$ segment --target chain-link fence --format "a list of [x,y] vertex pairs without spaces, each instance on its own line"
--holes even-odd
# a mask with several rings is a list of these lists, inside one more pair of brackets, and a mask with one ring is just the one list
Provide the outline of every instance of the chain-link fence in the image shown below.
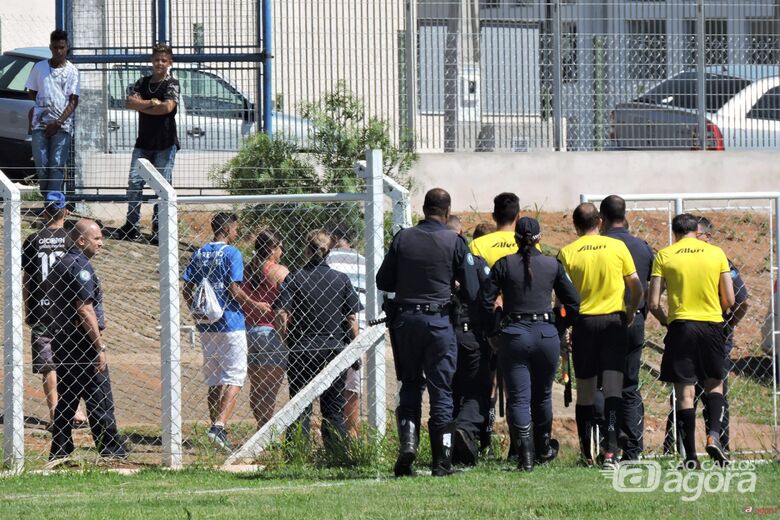
[[[731,337],[730,362],[725,394],[729,404],[725,443],[731,451],[747,457],[773,457],[776,453],[778,438],[778,364],[776,344],[777,316],[777,199],[771,194],[735,194],[709,195],[679,194],[679,197],[658,195],[624,196],[628,203],[627,222],[631,232],[646,241],[656,251],[672,243],[671,220],[677,214],[686,212],[705,217],[713,224],[708,239],[722,248],[735,268],[732,272],[737,300],[732,312],[740,317]],[[673,399],[671,385],[659,381],[665,331],[655,319],[648,317],[645,328],[645,339],[640,376],[640,391],[645,408],[644,427],[644,445],[647,453],[659,454],[676,450],[671,407]],[[598,203],[603,196],[583,195],[582,200]],[[697,410],[701,411],[703,404],[698,401]],[[701,424],[697,429],[704,436]]]
[[[355,192],[327,194],[289,183],[287,191],[310,191],[301,195],[260,195],[180,198],[149,163],[143,162],[142,172],[160,201],[157,226],[150,208],[144,208],[140,238],[120,233],[127,212],[125,203],[81,203],[69,214],[64,201],[20,202],[17,188],[9,184],[4,210],[5,230],[16,230],[17,238],[6,234],[4,253],[6,274],[22,267],[25,277],[4,277],[5,385],[3,390],[6,463],[34,467],[56,458],[55,464],[116,459],[132,465],[224,462],[225,458],[255,460],[261,451],[286,431],[326,449],[368,430],[383,433],[386,420],[384,327],[366,325],[377,316],[377,294],[373,280],[391,224],[385,229],[385,193],[390,194],[395,225],[409,225],[408,192],[388,178],[383,181],[381,152],[369,153]],[[205,301],[222,317],[199,315],[192,310]],[[355,171],[338,173],[354,177]]]

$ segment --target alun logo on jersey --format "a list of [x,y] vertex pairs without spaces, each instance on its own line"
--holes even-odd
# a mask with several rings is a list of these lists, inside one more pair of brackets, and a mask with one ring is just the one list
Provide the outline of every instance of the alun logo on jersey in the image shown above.
[[692,248],[687,247],[679,249],[674,253],[676,254],[694,254],[703,253],[705,249],[701,248]]
[[492,247],[497,249],[500,248],[506,249],[509,248],[515,248],[517,247],[517,243],[513,242],[511,243],[507,241],[502,240],[495,243],[494,243]]
[[594,251],[604,249],[606,248],[606,245],[600,244],[602,245],[593,245],[587,244],[578,249],[577,252],[588,251]]

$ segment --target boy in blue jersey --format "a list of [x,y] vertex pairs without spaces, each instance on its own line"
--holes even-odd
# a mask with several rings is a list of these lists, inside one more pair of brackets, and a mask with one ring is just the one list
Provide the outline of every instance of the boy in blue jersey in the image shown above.
[[259,312],[270,312],[270,306],[266,303],[252,301],[240,287],[243,280],[243,259],[239,250],[232,245],[238,235],[238,220],[235,214],[217,213],[213,218],[211,224],[215,240],[206,244],[194,253],[184,273],[184,297],[187,304],[191,308],[194,289],[207,277],[223,310],[223,316],[211,324],[198,324],[204,358],[203,367],[205,381],[208,386],[208,405],[211,424],[208,434],[209,439],[218,446],[226,450],[230,450],[225,427],[235,408],[238,395],[244,383],[247,371],[247,344],[242,306],[258,308]]

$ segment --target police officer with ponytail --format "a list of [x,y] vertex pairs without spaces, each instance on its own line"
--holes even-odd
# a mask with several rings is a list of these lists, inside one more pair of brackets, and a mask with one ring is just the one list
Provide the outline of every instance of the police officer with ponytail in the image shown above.
[[519,455],[518,469],[532,471],[534,464],[546,464],[557,456],[558,442],[551,438],[552,412],[551,392],[553,380],[557,369],[560,350],[558,335],[551,303],[553,291],[566,310],[569,317],[575,315],[579,308],[579,295],[559,262],[542,254],[536,247],[541,237],[540,226],[537,220],[523,216],[515,226],[518,251],[497,261],[483,290],[481,303],[486,313],[493,313],[495,300],[499,294],[503,295],[503,318],[494,320],[498,325],[490,340],[498,349],[498,360],[504,375],[508,402],[508,421]]

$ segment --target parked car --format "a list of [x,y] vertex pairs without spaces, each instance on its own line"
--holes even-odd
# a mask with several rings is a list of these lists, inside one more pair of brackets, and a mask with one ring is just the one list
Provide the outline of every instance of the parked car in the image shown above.
[[[205,151],[216,150],[223,151],[238,150],[243,139],[258,129],[254,103],[236,87],[216,72],[190,64],[176,64],[171,73],[179,79],[181,88],[177,122],[181,146],[185,150]],[[28,98],[24,86],[35,62],[51,57],[47,47],[13,49],[0,55],[0,166],[7,175],[17,180],[34,174],[27,114],[34,103]],[[151,73],[150,65],[120,64],[109,69],[107,79],[108,100],[106,114],[107,152],[129,151],[133,148],[137,134],[137,112],[125,109],[125,97],[136,80]],[[296,116],[275,112],[273,117],[274,134],[297,141],[301,147],[306,146],[310,128],[309,122]]]
[[[713,150],[750,149],[780,149],[780,70],[777,66],[737,65],[718,67],[706,67],[705,76],[706,147]],[[693,70],[679,73],[659,83],[630,102],[618,104],[610,116],[610,129],[611,149],[642,149],[687,150],[700,148],[698,110],[698,87],[697,72]]]

